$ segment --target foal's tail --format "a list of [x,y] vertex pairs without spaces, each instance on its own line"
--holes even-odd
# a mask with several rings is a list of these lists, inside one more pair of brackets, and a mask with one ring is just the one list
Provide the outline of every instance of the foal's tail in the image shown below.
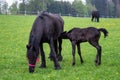
[[104,33],[104,37],[105,39],[107,35],[108,37],[108,32],[105,28],[101,28],[97,30],[100,31]]

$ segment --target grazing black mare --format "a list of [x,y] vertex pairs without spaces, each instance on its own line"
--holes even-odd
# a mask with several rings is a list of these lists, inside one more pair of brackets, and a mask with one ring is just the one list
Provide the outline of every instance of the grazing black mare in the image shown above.
[[50,54],[53,60],[54,64],[54,66],[56,70],[61,69],[60,64],[59,65],[56,55],[57,57],[56,53],[57,55],[57,44],[58,40],[60,45],[58,46],[61,47],[62,41],[63,40],[59,38],[60,35],[63,31],[63,27],[64,23],[63,19],[59,16],[54,14],[50,14],[46,12],[41,12],[37,17],[34,22],[30,33],[29,42],[27,46],[27,56],[29,63],[29,71],[30,73],[34,72],[34,70],[36,63],[37,58],[39,54],[39,50],[40,51],[41,59],[42,62],[41,63],[40,68],[44,68],[46,67],[46,63],[45,54],[43,48],[43,43],[45,43],[45,42],[49,44],[50,45],[50,49],[51,53]]
[[99,11],[92,11],[92,17],[91,21],[99,22],[99,18],[100,16]]
[[102,50],[100,45],[99,44],[100,32],[103,32],[104,33],[104,37],[106,37],[108,35],[108,31],[106,29],[102,28],[98,29],[93,27],[89,27],[87,28],[82,28],[84,29],[78,28],[74,28],[67,32],[63,32],[61,35],[62,38],[65,39],[69,39],[71,41],[72,45],[72,50],[73,60],[72,65],[75,65],[75,54],[76,46],[77,44],[78,53],[80,57],[81,63],[83,63],[84,62],[81,55],[80,44],[80,43],[84,42],[88,42],[94,47],[97,49],[97,53],[96,57],[95,62],[96,65],[100,65],[101,63],[101,52]]

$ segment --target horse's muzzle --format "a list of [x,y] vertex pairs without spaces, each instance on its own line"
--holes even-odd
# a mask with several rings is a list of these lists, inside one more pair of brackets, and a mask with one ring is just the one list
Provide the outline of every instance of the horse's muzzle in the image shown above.
[[29,67],[29,73],[33,73],[34,71],[34,67]]

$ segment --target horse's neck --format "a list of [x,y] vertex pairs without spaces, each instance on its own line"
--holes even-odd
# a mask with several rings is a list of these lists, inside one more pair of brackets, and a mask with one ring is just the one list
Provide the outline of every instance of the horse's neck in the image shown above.
[[30,38],[29,45],[33,46],[36,50],[39,50],[39,43],[37,39],[33,37],[32,38],[31,40]]

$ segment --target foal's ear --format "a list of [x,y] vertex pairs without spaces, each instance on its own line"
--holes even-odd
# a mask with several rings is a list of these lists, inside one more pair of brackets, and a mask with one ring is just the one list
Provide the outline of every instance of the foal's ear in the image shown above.
[[60,34],[66,34],[68,32],[66,31],[63,32],[63,33]]

